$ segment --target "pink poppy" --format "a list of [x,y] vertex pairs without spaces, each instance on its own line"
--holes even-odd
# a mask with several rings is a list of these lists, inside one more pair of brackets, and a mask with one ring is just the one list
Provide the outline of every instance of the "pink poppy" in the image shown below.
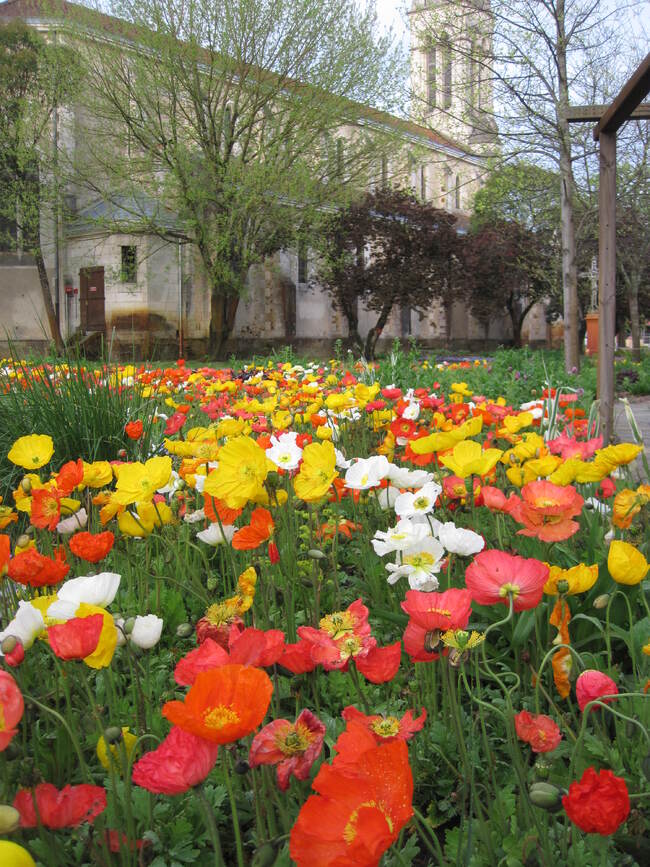
[[249,761],[251,767],[275,764],[279,788],[284,792],[288,788],[291,776],[304,781],[309,775],[310,769],[321,751],[326,730],[325,726],[310,710],[303,710],[294,723],[284,719],[275,720],[264,727],[254,738],[250,748]]
[[536,607],[542,599],[544,585],[548,577],[549,567],[536,559],[529,559],[494,549],[480,552],[468,567],[465,574],[466,584],[476,602],[483,605],[501,603],[507,605],[511,595],[514,602],[514,611],[520,611]]

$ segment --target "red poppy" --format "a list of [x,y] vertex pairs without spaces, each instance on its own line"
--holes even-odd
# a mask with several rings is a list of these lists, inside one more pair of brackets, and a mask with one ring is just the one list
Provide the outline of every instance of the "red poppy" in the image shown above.
[[521,505],[521,499],[515,494],[511,494],[507,499],[503,492],[498,488],[491,486],[483,486],[481,490],[482,504],[492,511],[497,511],[511,514],[513,509]]
[[178,411],[167,419],[164,431],[165,435],[171,436],[177,433],[184,425],[187,419],[186,413]]
[[137,420],[133,422],[128,422],[125,426],[125,432],[128,437],[132,440],[139,440],[143,433],[143,423],[141,420]]
[[280,630],[261,630],[251,627],[241,630],[236,626],[231,628],[229,636],[229,655],[231,663],[238,663],[251,666],[265,667],[275,664],[280,658],[284,649],[284,633]]
[[408,741],[419,731],[423,728],[427,715],[426,710],[422,707],[420,717],[414,718],[413,711],[409,710],[399,720],[396,716],[366,715],[353,706],[347,706],[342,713],[342,718],[347,722],[353,722],[363,724],[373,736],[378,744],[397,739]]
[[367,867],[378,864],[383,853],[393,844],[412,815],[413,782],[406,743],[397,740],[380,746],[374,745],[355,757],[354,764],[342,763],[322,766],[312,785],[317,794],[309,797],[301,810],[290,834],[290,855],[299,867],[329,867],[334,864],[349,867]]
[[8,574],[11,579],[19,583],[33,587],[51,586],[62,581],[69,572],[70,567],[65,561],[65,551],[61,546],[57,551],[54,558],[49,558],[41,554],[36,549],[31,548],[14,556],[9,563]]
[[544,584],[548,578],[549,570],[547,565],[535,559],[529,559],[497,550],[486,550],[479,553],[466,570],[465,576],[466,584],[476,602],[482,605],[488,605],[498,603],[509,604],[509,597],[513,598],[515,612],[536,607],[542,598]]
[[198,673],[216,668],[229,663],[230,659],[228,652],[212,638],[208,637],[195,649],[191,651],[179,660],[174,671],[174,679],[178,685],[187,686],[193,684]]
[[104,621],[104,614],[95,614],[87,617],[73,618],[62,624],[51,626],[46,630],[49,643],[56,656],[64,660],[72,660],[83,659],[93,653],[97,648]]
[[518,738],[530,744],[533,752],[540,753],[551,752],[558,746],[562,738],[560,730],[556,723],[549,717],[545,715],[533,715],[524,709],[514,717],[516,731]]
[[22,695],[13,677],[7,672],[0,670],[0,752],[6,749],[17,731],[16,726],[23,716],[24,704]]
[[270,512],[266,508],[259,507],[254,510],[251,516],[250,524],[236,531],[232,539],[232,547],[238,550],[247,550],[256,548],[272,536],[274,528],[274,523]]
[[429,631],[439,630],[442,632],[450,630],[465,629],[469,621],[471,610],[472,595],[468,589],[452,588],[441,593],[412,590],[406,592],[405,601],[401,603],[401,607],[415,623]]
[[[606,696],[613,696],[618,694],[618,688],[615,682],[607,675],[597,670],[585,670],[578,677],[576,683],[576,696],[580,710],[583,711],[590,702],[598,699],[606,703],[614,702],[614,698],[603,698]],[[593,706],[590,711],[595,711],[597,706]]]
[[289,786],[291,776],[303,781],[308,777],[312,766],[321,751],[326,730],[325,726],[310,710],[303,710],[294,723],[284,719],[275,720],[264,727],[254,738],[250,748],[249,763],[252,767],[273,764],[277,765],[276,772],[279,788],[285,792]]
[[375,646],[370,648],[369,653],[360,653],[353,658],[358,669],[369,682],[377,684],[388,682],[394,678],[399,668],[401,657],[401,640],[382,648]]
[[219,746],[215,743],[185,731],[173,725],[168,735],[156,749],[145,754],[133,767],[132,780],[135,784],[155,793],[171,795],[181,794],[204,780],[212,770],[216,762]]
[[111,852],[117,854],[123,849],[133,852],[140,849],[146,845],[150,845],[148,840],[139,839],[134,841],[129,839],[125,834],[117,830],[111,829],[104,832],[104,837]]
[[60,470],[55,479],[57,489],[62,496],[69,496],[75,488],[82,484],[84,475],[83,462],[81,458],[76,461],[68,461]]
[[412,420],[398,417],[390,424],[389,428],[390,430],[396,438],[409,439],[413,437],[417,430],[417,424]]
[[163,716],[184,730],[217,744],[229,743],[249,734],[262,722],[268,708],[273,688],[269,676],[263,670],[236,664],[230,664],[219,668],[198,673],[194,682],[184,700],[167,702],[162,709]]
[[55,530],[60,518],[60,503],[61,495],[56,488],[41,488],[32,491],[32,497],[30,518],[32,525],[40,529],[47,529],[51,531]]
[[74,786],[69,785],[60,790],[50,783],[40,783],[33,789],[21,789],[14,799],[13,807],[20,813],[20,827],[37,827],[40,822],[45,827],[53,829],[78,826],[83,822],[92,822],[107,806],[106,792],[102,787],[86,784]]
[[300,674],[314,670],[318,663],[312,659],[312,644],[306,640],[301,640],[295,643],[285,644],[282,654],[278,660],[278,664],[287,669],[294,674]]
[[629,796],[625,780],[614,775],[611,770],[602,770],[597,773],[593,767],[588,767],[579,781],[572,782],[567,795],[562,798],[562,804],[571,821],[586,833],[596,833],[605,836],[612,835],[628,817],[630,810]]
[[94,534],[85,531],[81,531],[72,536],[69,543],[70,549],[76,556],[88,562],[97,563],[106,557],[113,547],[114,541],[114,534],[110,531]]

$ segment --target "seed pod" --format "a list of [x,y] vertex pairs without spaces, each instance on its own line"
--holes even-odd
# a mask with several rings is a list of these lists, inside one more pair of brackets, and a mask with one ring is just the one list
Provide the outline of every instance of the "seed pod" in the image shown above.
[[116,744],[120,742],[123,738],[123,734],[121,728],[116,726],[112,726],[105,729],[103,735],[106,744]]
[[236,774],[241,775],[245,775],[250,769],[250,765],[246,760],[242,759],[238,759],[234,765],[234,770]]
[[18,828],[20,824],[20,813],[13,806],[2,804],[0,807],[0,835],[9,834]]
[[130,617],[124,622],[123,630],[126,635],[130,635],[133,630],[135,623],[135,617]]
[[307,556],[314,560],[321,560],[326,559],[327,555],[323,552],[317,549],[311,549],[307,552]]
[[251,867],[270,867],[275,863],[276,857],[275,849],[271,843],[267,843],[255,851],[251,863]]
[[0,649],[2,653],[6,655],[12,653],[15,649],[19,642],[17,638],[11,635],[5,637],[0,645]]
[[593,607],[597,609],[603,609],[607,607],[609,600],[609,594],[600,594],[593,602]]
[[529,791],[530,800],[535,806],[552,811],[558,809],[561,804],[562,790],[556,786],[547,782],[535,782],[531,787]]
[[30,536],[24,533],[19,536],[16,542],[16,546],[19,548],[23,548],[30,544]]
[[26,476],[20,481],[20,486],[23,492],[27,495],[31,494],[32,488],[32,484],[30,479]]
[[194,630],[193,626],[188,623],[182,623],[177,627],[176,631],[176,635],[180,638],[185,638],[189,637],[193,634]]

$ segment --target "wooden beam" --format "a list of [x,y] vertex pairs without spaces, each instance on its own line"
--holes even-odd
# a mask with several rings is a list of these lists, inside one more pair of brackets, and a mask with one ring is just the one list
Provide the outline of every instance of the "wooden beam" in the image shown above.
[[625,121],[629,119],[631,112],[635,109],[650,90],[650,52],[649,52],[609,107],[599,120],[593,131],[594,140],[598,140],[602,133],[615,133]]
[[616,266],[616,132],[601,132],[599,152],[600,173],[599,186],[599,345],[598,368],[598,394],[600,401],[600,430],[605,445],[610,443],[613,431],[615,376]]
[[[570,106],[565,114],[567,121],[571,123],[599,122],[601,118],[608,108],[608,105],[585,105],[583,106]],[[650,103],[646,102],[641,104],[631,112],[629,119],[633,120],[650,119]]]

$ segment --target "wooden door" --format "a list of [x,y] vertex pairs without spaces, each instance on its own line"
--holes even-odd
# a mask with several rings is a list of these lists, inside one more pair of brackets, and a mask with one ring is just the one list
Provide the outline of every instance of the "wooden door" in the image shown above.
[[80,270],[80,297],[81,329],[85,332],[106,332],[105,314],[104,267],[84,268]]

